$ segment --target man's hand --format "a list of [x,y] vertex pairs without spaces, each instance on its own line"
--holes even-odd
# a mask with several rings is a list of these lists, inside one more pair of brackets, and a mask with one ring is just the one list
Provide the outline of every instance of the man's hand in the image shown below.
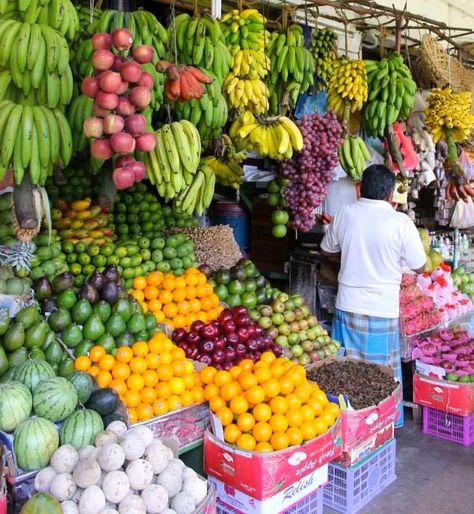
[[315,216],[316,222],[323,225],[327,225],[331,223],[333,218],[328,213],[324,212],[321,214],[316,214]]

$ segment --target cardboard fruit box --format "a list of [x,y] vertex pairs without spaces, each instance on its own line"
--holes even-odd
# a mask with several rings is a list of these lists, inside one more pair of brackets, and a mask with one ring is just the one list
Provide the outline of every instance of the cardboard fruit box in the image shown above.
[[469,383],[453,382],[417,373],[413,377],[413,396],[414,402],[420,405],[463,416],[466,416],[474,413],[474,383]]
[[341,428],[339,418],[327,432],[299,446],[293,446],[286,449],[269,453],[261,453],[241,450],[217,438],[211,431],[207,430],[204,436],[204,470],[209,477],[215,478],[257,500],[263,500],[273,497],[281,491],[337,458],[341,453]]
[[[342,452],[350,454],[354,450],[363,445],[365,441],[374,436],[384,428],[395,422],[398,417],[398,412],[397,407],[401,399],[402,394],[400,385],[399,383],[390,396],[375,405],[359,410],[341,410],[342,446]],[[351,361],[357,362],[357,359],[342,357],[331,356],[323,361],[316,363],[307,369],[308,373],[313,369],[319,368],[334,361],[340,362]],[[379,365],[389,376],[394,377],[393,370],[387,366]],[[325,393],[331,393],[329,390]]]

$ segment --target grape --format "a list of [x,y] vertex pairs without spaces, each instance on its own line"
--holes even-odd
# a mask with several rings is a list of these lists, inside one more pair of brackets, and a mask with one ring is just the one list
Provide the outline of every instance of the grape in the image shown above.
[[315,114],[303,116],[298,124],[303,136],[304,143],[302,151],[294,154],[292,158],[283,161],[281,165],[282,176],[290,180],[284,191],[284,199],[291,216],[290,227],[307,233],[315,224],[314,211],[323,201],[327,194],[328,184],[333,180],[334,170],[338,163],[337,149],[342,143],[342,128],[334,112],[330,112],[325,115]]

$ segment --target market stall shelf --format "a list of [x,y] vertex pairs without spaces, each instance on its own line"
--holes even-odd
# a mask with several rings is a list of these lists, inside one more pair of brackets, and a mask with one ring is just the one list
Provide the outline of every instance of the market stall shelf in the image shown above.
[[458,415],[428,407],[423,407],[423,433],[429,435],[467,446],[474,444],[474,413],[469,415],[463,416]]

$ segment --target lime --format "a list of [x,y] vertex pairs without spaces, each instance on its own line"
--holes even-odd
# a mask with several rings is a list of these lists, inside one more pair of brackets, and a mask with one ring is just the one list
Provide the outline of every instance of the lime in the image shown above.
[[93,257],[99,254],[100,253],[100,249],[99,245],[95,244],[90,244],[87,250],[88,255],[92,257]]
[[286,225],[282,224],[277,224],[273,226],[272,231],[272,235],[277,238],[282,238],[286,236],[287,232],[287,230]]
[[243,283],[237,280],[233,280],[228,286],[229,293],[232,295],[238,295],[242,294],[245,290]]
[[159,262],[156,267],[157,270],[162,272],[163,273],[167,273],[169,272],[171,268],[169,262],[167,261],[161,261],[163,262]]
[[217,295],[221,301],[225,301],[229,294],[228,290],[226,286],[222,284],[218,284],[214,289],[214,291]]
[[79,287],[83,285],[85,281],[85,276],[81,274],[75,276],[74,281],[74,285],[75,287]]
[[89,255],[86,253],[80,253],[78,256],[78,261],[81,265],[85,265],[89,264],[91,259]]
[[105,266],[107,262],[107,258],[103,255],[95,255],[97,256],[93,257],[92,262],[93,265],[98,268],[101,267],[105,267]]
[[76,262],[77,262],[77,258],[78,258],[77,254],[73,253],[67,255],[66,261],[68,264],[72,264]]
[[78,263],[73,263],[70,267],[70,272],[74,275],[79,275],[82,271],[82,266]]
[[165,246],[165,241],[163,238],[159,237],[154,239],[151,242],[151,247],[155,250],[157,249],[162,250]]
[[247,292],[243,294],[241,298],[242,304],[243,305],[249,309],[252,309],[256,307],[257,303],[257,299],[256,295],[252,292]]
[[116,255],[115,254],[107,257],[107,265],[118,265],[120,262],[120,258]]
[[142,276],[144,274],[144,270],[142,266],[139,265],[134,267],[135,276]]
[[63,242],[62,247],[63,252],[67,254],[72,254],[70,253],[74,252],[74,244],[68,241],[64,241],[66,242]]
[[150,250],[143,248],[140,252],[140,256],[141,256],[143,261],[149,261],[151,258],[151,254]]
[[107,257],[113,254],[114,252],[114,246],[111,244],[106,244],[102,246],[100,250],[100,254],[106,257]]
[[123,235],[124,234],[128,234],[129,230],[129,229],[128,225],[124,224],[118,224],[117,227],[117,231],[118,233]]
[[128,256],[132,256],[138,254],[139,252],[139,247],[133,244],[129,244],[131,245],[127,245],[127,252]]
[[143,260],[140,254],[136,255],[135,255],[130,258],[131,260],[130,266],[137,266],[141,264]]
[[130,267],[128,267],[123,270],[122,275],[123,279],[127,280],[128,279],[132,279],[135,277],[134,268]]
[[122,258],[127,256],[128,254],[127,248],[123,246],[118,246],[117,248],[116,246],[114,253],[118,258]]
[[119,214],[115,215],[115,222],[119,224],[126,224],[127,222],[127,216],[124,214]]
[[89,276],[93,274],[95,270],[95,266],[91,264],[86,264],[88,265],[83,266],[83,271],[84,275],[88,277]]
[[152,260],[156,263],[159,263],[163,261],[163,253],[161,250],[157,249],[158,250],[154,250],[151,255]]
[[241,305],[242,302],[241,297],[239,294],[232,294],[227,297],[226,302],[230,307],[234,307],[238,305]]
[[289,220],[289,216],[287,212],[283,210],[276,210],[272,212],[271,220],[274,225],[278,225],[282,224],[285,225]]
[[87,245],[84,243],[80,241],[76,243],[74,247],[75,252],[79,254],[85,252],[87,249]]

